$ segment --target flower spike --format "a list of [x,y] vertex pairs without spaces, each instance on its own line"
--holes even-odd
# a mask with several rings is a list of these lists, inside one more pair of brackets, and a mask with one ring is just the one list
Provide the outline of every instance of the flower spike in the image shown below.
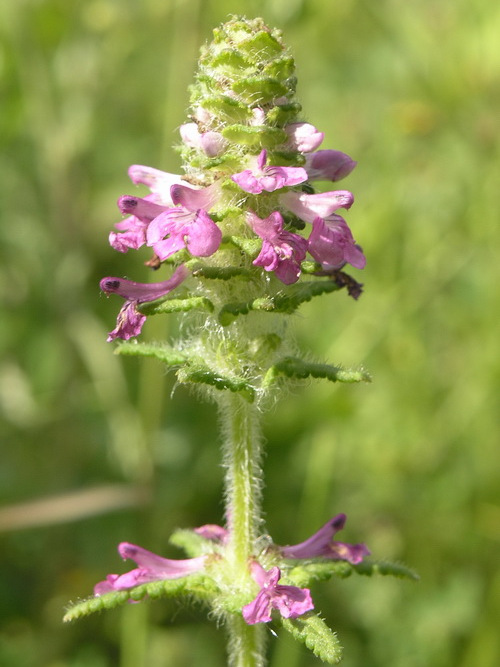
[[[143,165],[132,165],[128,173],[133,184],[149,190],[119,197],[118,207],[123,217],[108,237],[112,247],[122,253],[145,246],[155,253],[145,264],[155,270],[165,261],[170,279],[146,284],[112,276],[101,279],[101,291],[121,297],[123,305],[107,341],[138,337],[148,314],[184,313],[172,341],[121,343],[116,350],[120,355],[154,357],[176,373],[177,382],[198,387],[218,404],[223,437],[226,527],[208,523],[192,530],[177,530],[171,541],[186,552],[184,560],[167,559],[126,541],[119,545],[119,554],[137,564],[124,574],[110,574],[95,586],[93,598],[75,606],[70,618],[135,600],[186,594],[207,604],[218,621],[227,625],[229,637],[229,664],[265,664],[259,625],[275,619],[325,663],[337,664],[341,652],[335,635],[314,612],[309,583],[326,576],[377,569],[375,563],[352,568],[370,553],[365,544],[347,544],[334,539],[345,523],[345,514],[335,516],[304,542],[280,547],[262,532],[261,469],[263,438],[259,421],[261,409],[295,381],[310,377],[349,382],[367,380],[367,373],[308,361],[296,356],[286,322],[304,301],[345,288],[356,299],[362,286],[341,269],[347,264],[362,270],[367,260],[338,209],[349,209],[355,200],[350,190],[315,191],[315,181],[336,182],[349,174],[357,163],[338,150],[319,150],[325,134],[305,121],[296,95],[295,63],[278,30],[267,27],[263,20],[234,17],[214,31],[214,41],[202,49],[186,123],[181,126],[177,150],[182,159],[182,176]],[[179,294],[169,294],[182,284]]]

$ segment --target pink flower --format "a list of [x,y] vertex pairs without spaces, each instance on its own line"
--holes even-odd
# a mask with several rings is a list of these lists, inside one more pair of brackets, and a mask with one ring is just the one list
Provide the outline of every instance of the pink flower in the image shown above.
[[215,182],[211,185],[204,188],[197,188],[189,187],[183,184],[173,184],[170,189],[170,194],[172,201],[175,205],[180,205],[193,212],[200,209],[204,209],[208,211],[212,208],[219,198],[220,194],[220,187],[219,183]]
[[153,168],[140,165],[133,165],[128,170],[129,176],[134,184],[144,184],[150,188],[151,194],[142,199],[137,197],[125,196],[118,199],[118,205],[123,215],[131,216],[115,225],[119,232],[111,232],[109,236],[110,245],[116,250],[124,253],[131,249],[137,249],[146,243],[146,232],[149,224],[154,217],[173,204],[170,194],[171,185],[182,183],[180,176],[161,171]]
[[181,264],[174,272],[170,279],[156,283],[140,283],[113,277],[108,277],[101,280],[99,288],[107,294],[115,293],[127,299],[119,313],[117,319],[117,326],[109,334],[107,339],[108,343],[117,338],[127,340],[140,334],[143,325],[147,317],[136,309],[137,304],[153,301],[167,294],[180,284],[189,274],[188,268]]
[[285,126],[284,129],[288,136],[288,144],[291,148],[304,153],[308,153],[316,150],[322,142],[324,138],[324,133],[320,132],[312,125],[308,123],[301,122],[299,123],[292,123]]
[[115,227],[122,233],[111,232],[109,236],[110,245],[116,250],[120,252],[126,252],[130,249],[137,249],[146,243],[146,233],[150,222],[168,208],[154,202],[154,195],[149,195],[145,198],[135,197],[126,195],[119,198],[118,205],[122,214],[131,216],[116,224]]
[[323,268],[334,270],[341,268],[344,264],[348,263],[359,269],[363,269],[366,264],[366,259],[361,249],[355,242],[349,227],[343,218],[337,215],[333,215],[326,219],[317,216],[312,223],[313,228],[308,240],[308,251],[315,260],[322,264]]
[[232,175],[231,178],[242,189],[246,192],[253,194],[260,194],[263,190],[271,192],[284,187],[297,185],[307,180],[307,172],[301,167],[265,166],[267,158],[267,151],[263,149],[257,159],[256,167],[252,169],[248,169],[236,174]]
[[332,540],[333,536],[344,527],[346,520],[346,514],[338,514],[330,520],[308,539],[301,543],[291,546],[280,547],[280,551],[285,558],[302,559],[310,559],[319,557],[336,560],[345,560],[353,564],[361,562],[365,556],[370,555],[370,552],[364,544],[357,544],[353,545]]
[[162,261],[181,249],[186,247],[192,256],[204,257],[212,255],[218,249],[222,239],[222,232],[207,212],[217,200],[219,193],[218,184],[216,183],[208,187],[199,190],[178,184],[171,187],[171,195],[173,203],[180,205],[166,209],[149,224],[146,231],[147,245],[152,246],[155,253]]
[[120,556],[124,559],[133,559],[139,567],[121,575],[111,574],[107,576],[105,580],[98,583],[94,588],[95,597],[114,591],[125,590],[143,584],[166,579],[176,579],[202,570],[205,564],[206,556],[180,560],[172,560],[161,557],[139,546],[125,542],[119,544],[118,549]]
[[353,160],[346,154],[340,151],[334,150],[322,150],[306,155],[305,169],[307,172],[309,180],[324,180],[337,181],[342,179],[348,175],[355,167],[357,162]]
[[350,208],[354,200],[352,193],[346,190],[339,190],[316,194],[308,194],[291,191],[279,195],[280,203],[297,216],[306,222],[312,223],[316,217],[326,218],[340,208]]
[[211,256],[219,247],[222,237],[222,232],[203,209],[196,212],[191,212],[181,207],[170,209],[152,222],[147,231],[147,237],[148,245],[153,247],[155,253],[162,261],[183,248],[187,248],[191,255],[201,257]]
[[180,175],[171,174],[151,167],[140,165],[132,165],[128,171],[129,176],[134,184],[143,184],[147,186],[153,194],[158,195],[157,199],[158,203],[168,206],[172,204],[170,193],[170,189],[172,185],[184,183]]
[[200,149],[209,157],[216,157],[223,151],[227,143],[223,136],[218,132],[210,131],[200,134],[197,123],[187,123],[180,126],[180,131],[181,137],[183,141],[187,146]]
[[261,589],[254,600],[242,608],[243,617],[247,624],[265,623],[271,621],[271,612],[274,607],[285,618],[296,618],[314,608],[309,589],[303,589],[293,586],[277,584],[282,574],[278,567],[274,567],[267,571],[255,560],[251,565],[251,574]]
[[283,229],[283,218],[279,212],[274,212],[267,218],[263,220],[250,211],[247,215],[248,222],[256,234],[263,239],[262,248],[257,258],[253,261],[254,265],[261,266],[267,271],[274,271],[277,277],[285,284],[292,284],[298,280],[301,270],[301,263],[305,257],[307,249],[307,242],[303,237]]

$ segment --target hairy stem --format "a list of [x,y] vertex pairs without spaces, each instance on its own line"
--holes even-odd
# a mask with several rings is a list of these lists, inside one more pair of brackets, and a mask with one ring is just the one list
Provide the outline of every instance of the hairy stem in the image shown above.
[[229,643],[228,647],[229,655],[229,667],[264,667],[265,663],[265,637],[264,635],[265,629],[262,624],[256,625],[247,625],[242,617],[231,615],[227,620],[226,627],[229,633]]
[[260,464],[262,439],[258,411],[254,404],[250,403],[239,395],[225,391],[222,401],[222,431],[224,439],[224,462],[226,469],[225,483],[226,513],[230,536],[228,548],[228,559],[237,574],[244,573],[243,581],[248,577],[248,559],[255,551],[255,541],[261,524],[261,477]]
[[[226,391],[221,399],[220,408],[224,444],[226,513],[229,532],[229,542],[227,546],[227,559],[234,585],[243,589],[251,590],[252,583],[250,579],[248,565],[250,557],[256,554],[256,541],[262,521],[261,512],[261,475],[260,464],[262,440],[258,408],[238,395]],[[264,636],[262,627],[247,625],[241,616],[232,616],[226,621],[229,634],[229,664],[233,667],[262,667],[264,663]]]

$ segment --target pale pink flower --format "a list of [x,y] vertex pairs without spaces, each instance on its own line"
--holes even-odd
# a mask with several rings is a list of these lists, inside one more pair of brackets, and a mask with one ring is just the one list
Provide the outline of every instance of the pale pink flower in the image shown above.
[[219,133],[214,131],[200,132],[196,123],[192,122],[181,125],[180,130],[181,137],[183,141],[187,146],[200,149],[209,157],[216,157],[223,151],[227,143],[223,136]]
[[346,190],[338,190],[315,194],[309,194],[292,191],[289,191],[279,195],[280,203],[298,217],[306,222],[312,223],[316,217],[326,218],[340,208],[350,208],[354,200],[352,193]]
[[288,145],[292,148],[303,153],[309,153],[316,150],[321,144],[324,138],[324,133],[319,131],[311,124],[303,122],[296,123],[291,123],[285,126],[284,129],[288,136]]

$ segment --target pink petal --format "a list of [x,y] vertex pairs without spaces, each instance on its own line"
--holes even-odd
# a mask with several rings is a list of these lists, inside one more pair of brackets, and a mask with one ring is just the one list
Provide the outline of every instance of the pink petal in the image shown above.
[[289,143],[291,147],[303,153],[308,153],[317,149],[322,142],[324,137],[324,133],[320,132],[312,125],[308,123],[291,123],[284,128],[289,137]]
[[357,162],[353,160],[346,154],[340,151],[332,150],[321,150],[316,152],[307,154],[305,168],[308,174],[309,180],[326,180],[337,181],[342,179],[348,175],[355,167]]
[[127,340],[140,334],[144,323],[147,317],[137,311],[135,302],[127,301],[122,307],[117,317],[117,326],[108,335],[107,342],[111,342],[117,338],[124,340]]
[[165,295],[171,291],[181,283],[190,273],[188,268],[184,265],[180,265],[168,280],[155,283],[141,283],[113,277],[108,277],[101,280],[100,285],[101,289],[108,294],[113,293],[117,294],[128,300],[134,301],[137,303],[152,301]]
[[317,217],[326,218],[340,208],[350,208],[354,200],[352,193],[345,190],[339,190],[316,194],[311,194],[299,193],[290,191],[280,195],[280,202],[287,208],[304,221],[311,223]]
[[346,222],[341,216],[336,215],[326,220],[318,217],[313,220],[313,229],[309,237],[309,252],[313,257],[317,261],[326,267],[333,268],[340,268],[347,262],[360,269],[364,268],[366,260],[361,250],[355,243],[350,230]]
[[168,206],[172,204],[170,193],[170,189],[172,185],[183,182],[180,175],[171,174],[151,167],[140,165],[132,165],[128,171],[129,176],[134,184],[144,184],[154,193],[159,195],[162,204]]
[[191,225],[189,230],[186,234],[187,240],[187,248],[193,256],[202,257],[210,256],[218,250],[222,239],[222,233],[219,227],[213,221],[204,210],[199,210],[196,215],[195,219]]
[[138,229],[136,230],[132,230],[122,233],[110,232],[109,239],[110,246],[114,249],[125,254],[130,249],[137,249],[144,245],[146,241],[145,229]]
[[180,205],[193,213],[199,209],[210,210],[217,201],[220,195],[219,182],[215,182],[206,188],[197,189],[178,184],[173,185],[170,190],[172,200],[176,205]]
[[118,206],[122,214],[134,216],[143,222],[148,223],[152,221],[156,217],[166,210],[166,207],[158,204],[146,198],[142,198],[126,195],[118,198]]

